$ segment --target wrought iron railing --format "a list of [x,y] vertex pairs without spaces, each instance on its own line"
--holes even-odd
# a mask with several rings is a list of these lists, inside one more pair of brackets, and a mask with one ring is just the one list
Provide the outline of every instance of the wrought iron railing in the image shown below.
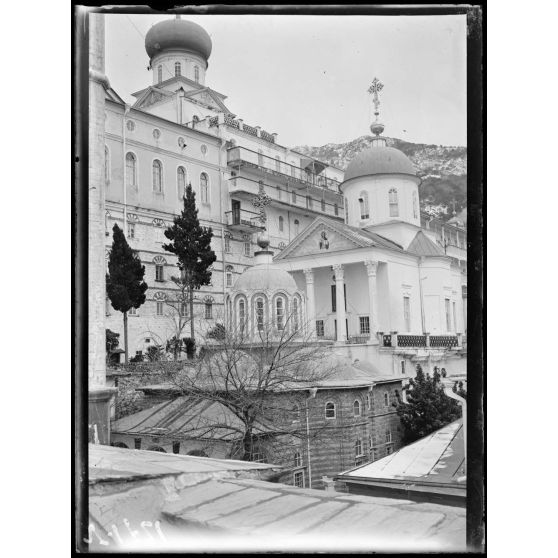
[[392,347],[392,336],[389,334],[384,334],[382,337],[382,343],[383,347]]
[[[327,189],[339,194],[339,182],[332,178],[314,173],[291,164],[242,147],[233,147],[228,150],[228,163],[232,166],[239,165],[250,166],[254,168],[260,168],[268,173],[281,175],[302,183],[302,185],[308,185],[320,188]],[[246,131],[246,124],[244,128]]]
[[243,209],[239,209],[225,212],[228,226],[233,226],[244,225],[256,228],[261,228],[260,215],[257,213]]
[[397,347],[426,347],[427,345],[426,335],[397,335]]
[[458,346],[458,340],[457,336],[447,335],[440,336],[430,336],[430,347],[437,348],[445,348],[449,349]]

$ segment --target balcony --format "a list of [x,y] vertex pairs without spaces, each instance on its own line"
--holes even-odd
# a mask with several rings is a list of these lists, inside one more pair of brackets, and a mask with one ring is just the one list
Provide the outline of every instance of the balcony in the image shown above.
[[388,334],[381,333],[381,343],[384,348],[397,348],[425,349],[429,348],[436,349],[452,349],[462,346],[460,342],[459,335],[432,335],[428,334],[420,335],[409,335],[392,333]]
[[243,233],[253,233],[264,229],[264,228],[259,219],[260,215],[257,213],[243,209],[234,209],[231,211],[225,212],[226,222],[230,229]]
[[281,182],[300,189],[310,187],[317,188],[321,190],[328,190],[335,194],[340,195],[338,181],[315,172],[295,166],[285,162],[251,150],[241,147],[231,147],[227,153],[227,161],[228,165],[237,169],[246,168],[261,172],[266,175],[271,175]]

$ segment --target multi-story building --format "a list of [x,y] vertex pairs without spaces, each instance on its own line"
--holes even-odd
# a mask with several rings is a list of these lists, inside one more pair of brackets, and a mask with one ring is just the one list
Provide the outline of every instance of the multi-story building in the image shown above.
[[[266,225],[272,248],[277,254],[320,214],[341,222],[344,214],[343,199],[339,191],[344,172],[281,145],[276,133],[268,133],[258,125],[250,125],[226,108],[226,96],[206,85],[206,73],[212,46],[210,38],[203,28],[179,17],[155,24],[146,35],[145,44],[153,77],[152,84],[133,94],[138,100],[130,107],[112,90],[107,91],[105,107],[106,254],[112,242],[111,228],[115,222],[123,229],[131,247],[137,250],[146,269],[147,300],[137,311],[130,313],[129,330],[130,353],[144,352],[149,345],[163,342],[174,335],[176,327],[164,302],[176,287],[170,278],[177,274],[176,259],[162,249],[165,229],[181,210],[184,187],[190,183],[195,191],[201,225],[212,226],[214,234],[212,246],[217,256],[213,269],[212,283],[196,294],[194,318],[222,323],[224,297],[240,273],[253,264],[255,237],[262,227],[251,201],[261,189],[270,197]],[[122,316],[107,303],[107,327],[116,332],[122,332]]]

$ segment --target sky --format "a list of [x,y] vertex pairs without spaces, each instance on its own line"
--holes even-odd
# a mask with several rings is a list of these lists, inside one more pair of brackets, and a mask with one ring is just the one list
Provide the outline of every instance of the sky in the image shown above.
[[[246,123],[278,134],[278,143],[287,146],[306,145],[319,146],[329,143],[342,143],[370,133],[369,127],[373,117],[373,107],[367,90],[375,76],[385,85],[380,95],[380,119],[386,126],[384,135],[412,142],[442,145],[466,145],[466,20],[464,15],[438,16],[399,16],[207,15],[184,15],[182,19],[189,19],[204,27],[212,39],[213,47],[205,84],[228,97],[225,103],[229,109]],[[108,14],[106,18],[106,73],[113,88],[128,103],[136,101],[130,94],[152,84],[151,72],[147,71],[148,59],[144,46],[144,36],[153,24],[173,16]]]

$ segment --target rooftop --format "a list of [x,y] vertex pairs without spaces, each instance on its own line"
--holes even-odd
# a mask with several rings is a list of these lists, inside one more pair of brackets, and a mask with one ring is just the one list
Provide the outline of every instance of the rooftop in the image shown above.
[[95,445],[89,445],[89,550],[93,552],[101,550],[186,550],[190,552],[228,550],[353,550],[378,551],[410,548],[426,551],[465,550],[465,511],[447,506],[306,489],[270,482],[280,469],[271,465],[168,454]]

